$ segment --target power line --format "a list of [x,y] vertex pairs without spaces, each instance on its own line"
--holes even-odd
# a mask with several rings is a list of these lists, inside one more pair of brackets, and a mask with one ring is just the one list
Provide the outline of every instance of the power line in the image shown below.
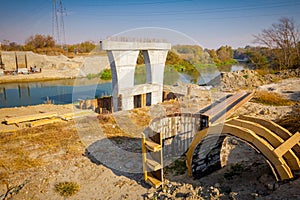
[[285,7],[296,6],[300,5],[300,2],[296,3],[292,2],[288,3],[289,2],[279,2],[281,3],[273,4],[269,4],[253,5],[239,6],[227,8],[222,7],[224,8],[205,9],[179,10],[175,11],[171,11],[167,10],[159,12],[148,12],[136,13],[138,12],[132,13],[107,13],[109,14],[103,13],[98,13],[96,14],[90,11],[87,12],[89,13],[80,13],[80,12],[77,14],[90,16],[90,15],[94,16],[101,15],[101,17],[116,17],[123,16],[130,17],[143,16],[152,17],[152,15],[156,17],[161,16],[185,15],[186,14],[191,15],[195,15],[216,14],[220,14],[232,12],[237,11],[248,11],[253,10],[278,8],[278,7],[282,8]]
[[[81,6],[93,7],[96,6],[106,7],[117,6],[125,6],[129,5],[133,6],[144,5],[149,5],[164,4],[177,3],[190,2],[193,0],[179,0],[181,1],[176,0],[172,0],[166,1],[166,0],[164,1],[157,1],[145,2],[135,1],[137,2],[120,1],[117,3],[114,1],[109,1],[109,2],[105,4],[106,3],[92,3],[82,4]],[[82,1],[85,2],[87,1]]]

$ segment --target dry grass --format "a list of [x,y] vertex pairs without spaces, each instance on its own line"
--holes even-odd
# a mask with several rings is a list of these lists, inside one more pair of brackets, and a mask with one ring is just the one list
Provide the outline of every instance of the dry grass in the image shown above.
[[130,111],[130,117],[133,122],[137,125],[142,127],[146,127],[150,125],[149,124],[151,119],[149,115],[148,116],[149,107],[144,107],[146,108],[140,108],[134,109]]
[[[84,147],[80,141],[75,128],[73,128],[73,123],[64,124],[66,123],[56,123],[54,124],[50,124],[38,127],[29,128],[18,131],[14,133],[1,134],[0,139],[0,169],[1,179],[4,179],[11,175],[18,173],[20,171],[25,170],[47,164],[42,157],[61,155],[63,159],[73,158],[77,156],[80,156],[83,151],[84,153]],[[62,150],[66,153],[62,155],[57,153]]]
[[55,185],[55,191],[59,193],[60,195],[64,197],[68,197],[72,196],[78,192],[80,188],[78,184],[74,182],[61,182]]
[[289,106],[293,104],[293,102],[285,98],[281,95],[277,93],[266,91],[257,91],[255,94],[254,98],[253,100],[258,103],[261,103],[265,105],[280,106]]
[[163,105],[166,111],[166,113],[167,115],[175,113],[177,113],[181,112],[180,107],[181,109],[181,105],[179,101],[175,100],[167,100],[169,101],[165,101],[160,105]]
[[112,138],[120,136],[121,137],[132,137],[131,135],[125,132],[121,129],[119,127],[115,120],[111,114],[106,114],[108,115],[99,115],[98,118],[100,126],[102,130],[106,136],[108,138]]

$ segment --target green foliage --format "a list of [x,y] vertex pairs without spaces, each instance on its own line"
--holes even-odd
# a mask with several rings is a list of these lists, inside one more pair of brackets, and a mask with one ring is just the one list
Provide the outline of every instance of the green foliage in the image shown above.
[[88,74],[87,77],[88,79],[99,78],[102,80],[111,80],[112,78],[111,70],[109,69],[105,69],[101,72],[96,74]]
[[89,79],[100,78],[101,77],[101,73],[97,73],[99,74],[88,74],[87,77]]
[[208,50],[208,52],[212,59],[213,63],[214,63],[218,66],[232,65],[233,64],[237,63],[237,61],[233,59],[233,55],[234,53],[232,49],[232,47],[228,46],[221,46],[220,48],[216,50],[212,49],[213,50]]
[[137,59],[137,65],[143,65],[144,63],[144,58],[142,52],[143,51],[140,51]]
[[234,53],[231,47],[229,46],[221,46],[217,51],[213,49],[212,50],[208,50],[208,52],[212,58],[213,62],[218,66],[232,65],[233,64],[237,63],[237,61],[233,59],[233,55]]
[[199,46],[197,45],[176,45],[171,48],[173,49],[176,53],[180,55],[180,57],[181,57],[189,62],[194,65],[197,64],[201,63],[203,64],[207,64],[212,62],[209,54]]
[[111,80],[112,78],[112,74],[110,69],[104,69],[100,74],[100,79],[105,80]]
[[247,48],[246,54],[248,57],[250,62],[255,68],[256,69],[263,69],[265,70],[269,68],[270,66],[270,64],[268,60],[268,56],[269,58],[270,56],[268,49],[264,48],[249,48],[248,50]]
[[59,193],[60,195],[64,197],[68,197],[72,196],[78,192],[80,188],[80,187],[77,183],[73,182],[61,182],[55,185],[55,191]]
[[166,61],[166,65],[170,66],[172,68],[181,73],[185,73],[189,75],[194,77],[199,76],[199,72],[197,70],[192,64],[185,60],[181,58],[174,52],[173,51],[169,51],[167,57]]

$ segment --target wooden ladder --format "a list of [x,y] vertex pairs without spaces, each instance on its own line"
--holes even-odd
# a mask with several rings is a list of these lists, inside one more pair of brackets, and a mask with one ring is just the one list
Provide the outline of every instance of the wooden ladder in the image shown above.
[[160,187],[163,183],[163,163],[162,142],[162,133],[155,133],[154,135],[148,138],[145,137],[145,134],[142,134],[142,158],[143,166],[144,180],[151,185],[156,188]]

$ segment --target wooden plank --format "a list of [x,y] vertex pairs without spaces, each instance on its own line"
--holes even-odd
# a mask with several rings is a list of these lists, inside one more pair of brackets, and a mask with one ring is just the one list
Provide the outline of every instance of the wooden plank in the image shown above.
[[161,164],[157,162],[154,160],[147,158],[146,161],[147,165],[151,170],[156,171],[162,168]]
[[70,120],[75,118],[78,117],[84,116],[89,114],[93,114],[94,112],[90,110],[82,110],[84,111],[74,112],[68,113],[60,115],[59,116],[61,119],[66,120]]
[[7,125],[11,124],[15,124],[25,122],[37,120],[41,119],[57,117],[58,116],[57,113],[53,112],[48,112],[50,113],[45,113],[29,115],[15,117],[9,118],[5,118],[4,121]]
[[[265,127],[257,123],[239,119],[238,118],[236,119],[232,119],[227,121],[226,123],[242,127],[249,129],[253,131],[259,136],[264,138],[271,144],[274,149],[278,147],[284,143],[284,140],[280,137]],[[300,165],[298,157],[297,157],[293,151],[289,150],[284,155],[284,157],[285,159],[292,170],[298,170],[300,169]]]
[[144,180],[146,181],[148,179],[147,175],[146,160],[146,148],[145,143],[146,141],[145,136],[142,132],[142,162],[143,166]]
[[284,140],[271,131],[265,127],[257,123],[248,121],[246,120],[242,120],[238,118],[234,119],[232,119],[227,121],[226,123],[246,128],[251,130],[261,137],[267,138],[266,139],[274,148],[276,148],[281,145],[284,141]]
[[30,122],[26,123],[26,125],[30,127],[34,127],[43,125],[57,122],[62,122],[62,119],[58,118],[53,118],[49,119],[43,119]]
[[236,93],[236,94],[230,97],[218,104],[214,107],[211,109],[201,114],[202,115],[209,116],[211,118],[219,113],[224,110],[224,109],[232,104],[240,98],[246,94],[248,94],[244,91],[242,92]]
[[155,188],[157,188],[162,185],[162,181],[159,180],[155,178],[149,174],[147,180],[146,181]]
[[150,150],[151,151],[155,152],[160,151],[162,147],[161,146],[160,144],[153,142],[149,140],[146,140],[145,142],[146,148]]
[[[230,135],[235,136],[251,144],[256,148],[271,162],[273,166],[275,166],[276,171],[279,175],[280,179],[285,180],[283,179],[288,179],[293,177],[291,170],[284,159],[276,157],[274,153],[274,149],[268,142],[257,135],[252,131],[246,128],[241,127],[225,123],[222,129],[216,128],[215,131],[211,131],[216,127],[212,126],[203,130],[196,134],[194,139],[187,154],[187,166],[189,171],[189,175],[192,175],[191,169],[192,159],[193,154],[196,147],[203,139],[208,132],[208,131],[212,133],[214,132],[220,134],[226,134]],[[214,126],[220,126],[222,125],[218,124]]]
[[296,133],[282,144],[274,150],[274,152],[278,157],[282,157],[285,154],[300,141],[300,133],[298,132]]
[[224,120],[229,117],[239,108],[247,102],[254,96],[255,92],[251,92],[246,95],[244,95],[243,99],[242,99],[238,102],[232,107],[228,110],[226,110],[226,113],[221,117],[214,122],[214,123],[219,122],[223,120]]
[[[280,137],[284,140],[288,140],[292,135],[288,130],[273,122],[269,120],[264,119],[257,117],[250,116],[244,115],[243,116],[239,116],[239,118],[245,120],[254,122],[259,124],[267,128],[278,135]],[[292,148],[295,153],[299,159],[300,157],[300,142],[299,142]]]

